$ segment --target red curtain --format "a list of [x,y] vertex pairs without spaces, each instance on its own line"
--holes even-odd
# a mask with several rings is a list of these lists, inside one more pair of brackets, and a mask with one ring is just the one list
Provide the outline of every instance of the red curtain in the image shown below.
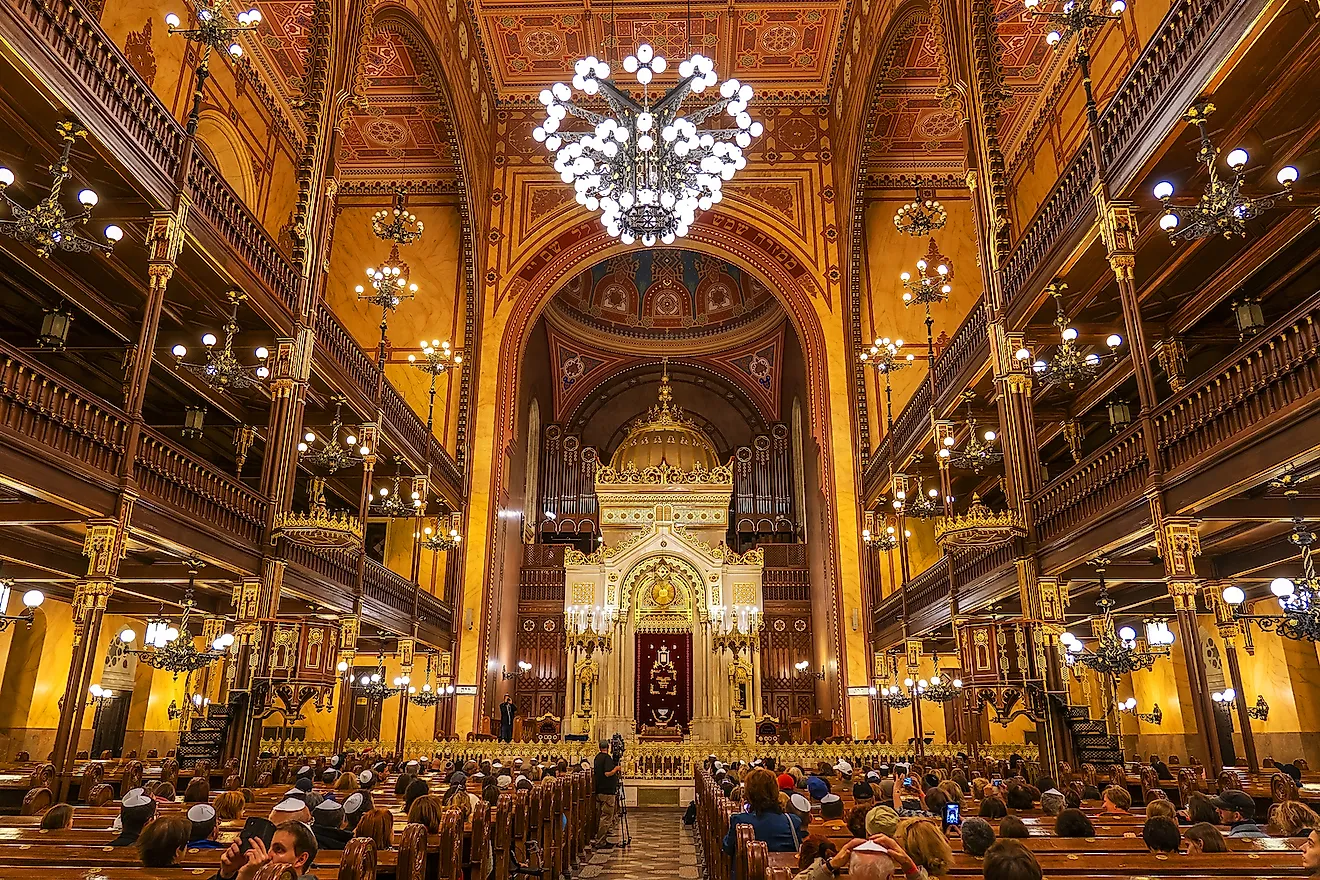
[[636,718],[639,730],[644,725],[653,724],[668,718],[686,731],[691,717],[691,634],[637,633],[636,637],[635,666],[638,674],[635,685],[636,697]]

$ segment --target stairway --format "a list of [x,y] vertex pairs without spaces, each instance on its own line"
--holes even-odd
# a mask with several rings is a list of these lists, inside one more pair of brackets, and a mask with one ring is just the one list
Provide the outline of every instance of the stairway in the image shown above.
[[1086,706],[1069,706],[1067,710],[1066,721],[1072,735],[1077,767],[1085,763],[1090,763],[1098,768],[1124,762],[1125,758],[1119,738],[1109,733],[1106,723],[1102,720],[1092,720]]
[[189,768],[195,766],[198,761],[208,760],[213,768],[220,765],[229,720],[228,705],[213,703],[208,705],[205,714],[196,714],[190,720],[189,728],[181,734],[177,752],[177,759],[181,768]]

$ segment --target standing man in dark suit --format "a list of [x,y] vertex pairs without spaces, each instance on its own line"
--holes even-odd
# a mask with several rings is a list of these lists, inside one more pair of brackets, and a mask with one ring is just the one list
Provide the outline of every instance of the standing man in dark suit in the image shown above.
[[500,725],[499,740],[505,742],[511,742],[513,737],[514,721],[517,711],[511,695],[506,694],[504,701],[500,705]]

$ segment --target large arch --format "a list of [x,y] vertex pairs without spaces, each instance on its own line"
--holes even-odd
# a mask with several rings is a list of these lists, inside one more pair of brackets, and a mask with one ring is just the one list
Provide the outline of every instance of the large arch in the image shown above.
[[[559,287],[579,272],[600,261],[633,249],[610,237],[594,217],[562,230],[552,241],[505,274],[510,299],[507,317],[500,324],[498,341],[488,336],[484,344],[498,350],[480,352],[481,377],[498,384],[493,394],[482,394],[490,404],[477,407],[478,418],[488,418],[489,442],[496,455],[473,462],[470,523],[482,523],[486,548],[470,541],[465,562],[464,608],[481,607],[480,632],[464,634],[459,653],[460,678],[478,681],[470,724],[485,701],[488,676],[484,671],[493,637],[493,590],[499,565],[497,547],[508,524],[497,515],[508,486],[503,453],[515,439],[516,406],[522,357],[532,326]],[[801,342],[808,385],[808,421],[819,442],[819,464],[825,508],[821,524],[826,551],[824,583],[831,589],[835,613],[829,616],[835,656],[843,657],[845,644],[841,621],[845,619],[840,535],[840,501],[846,501],[849,523],[857,519],[857,475],[850,455],[835,455],[837,416],[830,405],[830,358],[821,313],[821,290],[815,276],[788,250],[760,231],[763,224],[734,213],[727,203],[701,218],[684,241],[684,247],[719,257],[754,275],[780,298]],[[845,726],[850,724],[845,678],[867,675],[863,649],[850,650],[845,669],[833,677],[833,701]],[[847,558],[848,572],[854,572],[859,560],[853,554]],[[851,424],[845,407],[843,417],[851,437]],[[480,426],[475,433],[484,447]]]

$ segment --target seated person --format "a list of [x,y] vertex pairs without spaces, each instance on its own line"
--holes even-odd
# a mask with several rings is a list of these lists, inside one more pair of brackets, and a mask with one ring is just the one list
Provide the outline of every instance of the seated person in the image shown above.
[[270,847],[266,847],[260,838],[253,838],[249,849],[244,853],[240,853],[240,843],[234,843],[222,854],[220,869],[211,880],[253,880],[259,870],[267,864],[289,865],[294,869],[300,880],[315,880],[307,871],[315,860],[318,850],[315,836],[307,825],[298,821],[289,821],[277,826]]
[[1023,820],[1016,816],[1006,816],[1000,821],[999,830],[999,837],[1003,839],[1024,839],[1030,837],[1030,832]]
[[343,807],[334,801],[326,798],[312,812],[312,830],[317,840],[318,848],[330,851],[341,851],[348,841],[354,836],[354,832],[347,829]]
[[350,830],[355,829],[360,819],[374,807],[373,803],[369,793],[355,791],[345,798],[342,806],[344,810],[346,827]]
[[1217,827],[1208,823],[1197,823],[1188,828],[1184,833],[1188,845],[1187,854],[1192,855],[1207,853],[1225,853],[1229,851],[1226,840]]
[[386,808],[375,808],[366,812],[357,823],[353,836],[371,839],[374,843],[378,852],[390,850],[393,845],[393,827],[394,819],[393,814]]
[[245,804],[242,792],[235,790],[221,792],[216,798],[213,804],[219,821],[223,823],[237,820],[241,817]]
[[119,818],[120,834],[108,845],[115,847],[134,845],[144,828],[156,817],[156,801],[150,797],[141,789],[132,789],[122,798]]
[[963,852],[976,858],[982,858],[996,839],[995,831],[988,821],[977,817],[970,817],[963,822],[959,831],[962,842]]
[[866,829],[866,819],[872,807],[869,803],[856,804],[846,813],[846,822],[849,832],[856,838],[864,838],[868,836]]
[[843,821],[844,809],[844,804],[839,795],[830,793],[821,800],[820,813],[823,823],[819,833],[832,837],[839,837],[849,832],[847,824]]
[[1017,840],[999,840],[987,850],[983,862],[983,877],[987,880],[1042,880],[1042,870],[1033,853]]
[[1151,760],[1151,766],[1155,771],[1158,779],[1163,780],[1174,780],[1172,774],[1168,765],[1157,756],[1152,755]]
[[1062,810],[1066,808],[1066,799],[1064,793],[1052,787],[1042,792],[1040,800],[1041,809],[1045,816],[1050,817],[1056,817]]
[[143,866],[153,868],[165,868],[174,866],[186,851],[191,825],[187,819],[178,815],[169,815],[157,819],[144,828],[137,841],[137,846]]
[[1179,851],[1181,842],[1181,833],[1173,819],[1163,816],[1152,816],[1147,818],[1143,825],[1142,838],[1148,850],[1153,853],[1175,853]]
[[310,811],[303,800],[292,798],[286,798],[275,805],[268,817],[271,823],[278,826],[286,822],[298,822],[309,825],[311,821]]
[[798,817],[801,827],[805,829],[812,824],[812,814],[810,801],[806,796],[800,793],[794,793],[789,798],[788,806],[784,808],[784,813]]
[[1149,801],[1146,807],[1146,814],[1147,818],[1158,816],[1171,819],[1176,823],[1177,821],[1176,809],[1172,802],[1162,798],[1157,798]]
[[[873,787],[869,782],[864,780],[854,783],[852,789],[852,794],[854,803],[859,804],[870,804],[875,798],[875,793]],[[787,777],[791,781],[791,777]]]
[[1266,831],[1273,837],[1291,837],[1304,836],[1308,832],[1302,829],[1320,828],[1320,817],[1309,807],[1301,802],[1288,800],[1272,805],[1269,810],[1269,820]]
[[70,804],[57,804],[47,809],[43,814],[40,827],[43,830],[65,830],[72,827],[73,809]]
[[1121,815],[1129,815],[1132,802],[1130,793],[1126,787],[1118,785],[1110,785],[1104,791],[1100,814]]
[[1210,802],[1219,812],[1220,824],[1229,827],[1228,838],[1261,838],[1267,836],[1266,831],[1254,822],[1255,808],[1255,800],[1242,791],[1228,788]]
[[1064,809],[1056,819],[1054,833],[1056,837],[1065,838],[1089,838],[1095,836],[1095,830],[1091,821],[1081,810],[1073,809]]
[[953,852],[947,839],[938,826],[931,822],[920,819],[906,819],[901,822],[898,831],[897,842],[911,859],[917,868],[924,870],[927,876],[939,877],[947,874],[953,861]]
[[209,804],[197,803],[190,807],[185,815],[190,824],[190,828],[187,844],[190,848],[205,849],[223,849],[227,847],[217,842],[219,827],[216,809]]
[[978,816],[990,820],[996,820],[1004,818],[1007,814],[1007,809],[1002,799],[992,795],[988,795],[980,801],[978,808]]
[[800,820],[795,815],[783,813],[779,805],[777,781],[772,773],[761,768],[748,772],[743,784],[748,810],[733,815],[723,842],[723,848],[726,854],[733,855],[736,847],[736,826],[740,824],[751,824],[756,839],[765,843],[769,852],[797,852],[804,835]]

